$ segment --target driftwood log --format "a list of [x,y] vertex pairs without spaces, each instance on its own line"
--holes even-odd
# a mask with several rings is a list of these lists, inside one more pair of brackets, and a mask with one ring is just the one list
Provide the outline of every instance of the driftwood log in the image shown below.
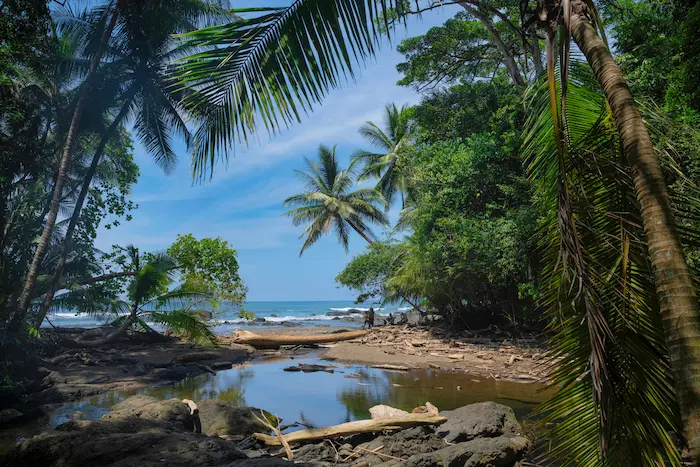
[[297,336],[293,335],[262,336],[245,330],[237,330],[235,333],[235,343],[247,344],[257,348],[278,348],[283,345],[305,345],[327,343],[349,340],[362,337],[366,335],[368,331],[352,331],[330,334],[308,335],[301,335]]
[[[426,413],[419,414],[410,414],[399,417],[370,420],[360,420],[323,428],[317,428],[302,430],[283,435],[284,439],[287,443],[294,443],[334,438],[362,433],[371,433],[389,430],[401,429],[425,425],[437,425],[445,422],[447,418],[442,416]],[[272,436],[255,432],[254,438],[261,441],[270,446],[279,446],[281,443],[277,436]]]

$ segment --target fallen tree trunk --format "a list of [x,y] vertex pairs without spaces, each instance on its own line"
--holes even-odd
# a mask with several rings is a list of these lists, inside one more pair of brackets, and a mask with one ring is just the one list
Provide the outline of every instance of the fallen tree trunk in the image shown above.
[[[330,439],[343,436],[348,436],[361,433],[370,433],[382,431],[408,428],[416,426],[429,425],[437,425],[445,422],[447,418],[442,416],[431,414],[422,413],[420,414],[409,414],[400,417],[370,420],[360,420],[323,428],[315,428],[298,431],[283,435],[286,442],[293,443],[326,439]],[[279,446],[281,443],[278,437],[259,433],[254,433],[254,438],[261,441],[270,446]]]
[[283,345],[305,345],[336,342],[349,340],[365,336],[368,331],[353,331],[330,334],[308,335],[301,335],[297,336],[291,335],[263,336],[244,330],[237,330],[234,339],[235,343],[247,344],[257,348],[278,348]]

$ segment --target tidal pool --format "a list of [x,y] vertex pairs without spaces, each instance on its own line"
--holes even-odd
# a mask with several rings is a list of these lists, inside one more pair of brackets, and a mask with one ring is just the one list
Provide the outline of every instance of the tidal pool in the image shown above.
[[403,372],[374,369],[363,365],[337,364],[334,373],[320,372],[310,373],[282,371],[287,367],[301,363],[331,364],[320,359],[318,351],[292,358],[279,356],[255,359],[230,369],[186,379],[176,384],[153,386],[137,392],[109,392],[79,402],[66,404],[41,421],[7,430],[0,430],[0,444],[4,451],[18,438],[31,436],[42,430],[67,422],[78,411],[84,419],[98,419],[117,403],[136,393],[150,395],[159,399],[186,398],[194,400],[219,399],[228,401],[236,405],[262,408],[282,418],[285,425],[299,422],[316,426],[326,426],[369,417],[368,408],[378,404],[385,404],[410,411],[428,400],[442,410],[449,410],[471,403],[486,401],[493,401],[512,407],[519,419],[526,417],[533,408],[549,396],[541,384],[508,382],[467,374],[455,374],[438,370],[420,370]]

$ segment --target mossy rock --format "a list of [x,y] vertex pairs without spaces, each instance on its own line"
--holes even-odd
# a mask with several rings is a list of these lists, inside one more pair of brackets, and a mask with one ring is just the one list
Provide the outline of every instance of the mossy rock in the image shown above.
[[265,425],[256,420],[256,416],[260,417],[262,411],[262,416],[274,426],[277,426],[278,420],[274,415],[256,408],[248,407],[236,407],[230,403],[218,400],[205,400],[197,403],[199,410],[199,414],[202,425],[202,432],[210,436],[233,435],[240,435],[247,436],[257,432],[267,433],[269,430]]

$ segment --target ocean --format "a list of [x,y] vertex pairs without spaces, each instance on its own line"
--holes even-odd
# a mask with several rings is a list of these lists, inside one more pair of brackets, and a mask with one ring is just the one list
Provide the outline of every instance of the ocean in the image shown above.
[[[214,331],[218,334],[224,334],[238,327],[243,327],[247,328],[274,325],[274,323],[291,322],[297,323],[303,326],[323,326],[328,325],[350,327],[357,326],[359,323],[351,323],[337,319],[339,314],[356,317],[362,316],[363,312],[369,309],[369,305],[357,305],[350,301],[251,301],[246,303],[241,307],[223,309],[215,313],[211,322]],[[109,317],[101,319],[78,314],[68,311],[63,311],[50,314],[42,327],[50,326],[65,327],[89,327],[99,325],[109,321]],[[400,313],[411,308],[402,305],[389,305],[384,307],[374,306],[375,311],[379,314],[384,315]],[[264,318],[265,322],[258,321],[254,323],[241,319],[239,313],[241,308],[254,314],[256,318]]]

